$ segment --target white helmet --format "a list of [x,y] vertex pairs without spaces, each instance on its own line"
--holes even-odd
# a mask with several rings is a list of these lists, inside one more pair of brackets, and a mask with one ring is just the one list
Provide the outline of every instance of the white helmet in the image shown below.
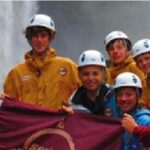
[[106,64],[104,56],[98,51],[96,50],[87,50],[85,51],[80,55],[78,63],[78,67],[81,67],[89,65],[98,65],[104,67],[106,67]]
[[137,41],[133,46],[132,50],[132,54],[134,58],[137,56],[147,52],[150,52],[150,39],[144,39]]
[[134,87],[142,89],[142,86],[141,81],[139,77],[133,73],[129,72],[125,72],[120,74],[116,77],[115,82],[114,89],[116,89],[122,87]]
[[113,31],[109,33],[106,37],[104,42],[105,46],[105,47],[112,41],[116,39],[126,39],[131,45],[131,42],[129,38],[126,34],[121,31]]
[[32,27],[35,26],[40,26],[45,27],[53,31],[54,33],[56,31],[54,22],[51,17],[48,16],[43,14],[37,14],[35,15],[31,18],[27,27],[26,28]]

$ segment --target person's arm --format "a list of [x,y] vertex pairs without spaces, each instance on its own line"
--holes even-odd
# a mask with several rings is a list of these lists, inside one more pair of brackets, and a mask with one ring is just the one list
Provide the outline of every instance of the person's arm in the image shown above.
[[150,126],[136,126],[133,131],[133,135],[138,138],[138,139],[142,141],[143,145],[147,147],[150,147]]
[[21,93],[21,86],[20,86],[22,82],[20,80],[21,77],[20,77],[15,69],[12,69],[8,74],[4,82],[3,88],[4,90],[3,92],[8,95],[12,98],[15,99],[19,99],[19,93]]
[[10,98],[10,96],[8,96],[8,95],[4,93],[0,93],[0,99],[5,100],[3,99]]
[[133,133],[133,131],[136,126],[139,126],[137,124],[131,115],[125,114],[124,114],[122,122],[122,125],[125,130],[131,133]]
[[122,125],[126,131],[130,132],[132,134],[138,139],[142,142],[145,147],[150,147],[150,126],[141,126],[137,125],[137,124],[132,116],[128,115],[129,114],[124,114],[123,120],[122,121]]
[[65,112],[69,114],[73,114],[74,112],[73,107],[72,109],[71,104],[72,98],[73,98],[75,93],[76,93],[76,89],[69,98],[68,100],[68,104],[66,103],[65,102],[59,111],[60,112]]
[[65,112],[69,114],[73,114],[74,112],[73,108],[72,107],[63,105],[61,111]]

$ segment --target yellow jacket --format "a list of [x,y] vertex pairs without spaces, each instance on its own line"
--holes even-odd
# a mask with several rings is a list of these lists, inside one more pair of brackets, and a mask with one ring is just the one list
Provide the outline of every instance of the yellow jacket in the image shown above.
[[22,63],[14,67],[9,73],[4,84],[4,92],[13,98],[20,100],[24,102],[52,109],[57,110],[61,107],[63,103],[67,101],[69,97],[75,89],[79,87],[80,83],[79,77],[78,76],[77,65],[71,60],[67,58],[57,57],[54,49],[50,49],[47,53],[47,55],[43,57],[40,57],[36,55],[33,55],[32,51],[26,53],[25,56],[25,62]]
[[142,81],[144,79],[144,75],[141,70],[137,67],[135,62],[131,56],[129,56],[124,62],[122,65],[122,66],[117,67],[112,64],[111,66],[106,69],[108,69],[108,73],[107,80],[106,82],[113,85],[114,83],[114,81],[118,74],[119,75],[121,73],[126,72],[130,72],[134,73],[140,77]]
[[150,88],[147,83],[146,80],[147,79],[143,80],[143,90],[142,97],[141,101],[140,101],[143,107],[146,108],[150,109]]

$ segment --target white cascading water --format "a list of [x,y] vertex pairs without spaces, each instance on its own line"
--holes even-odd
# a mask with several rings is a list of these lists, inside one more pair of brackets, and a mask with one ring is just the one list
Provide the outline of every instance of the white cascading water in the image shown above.
[[33,1],[0,1],[0,91],[3,91],[3,84],[7,74],[14,65],[21,62],[24,58],[24,54],[27,49],[29,48],[26,40],[24,37],[23,33],[23,29],[25,28],[30,17],[37,12],[38,9],[37,4],[39,2]]

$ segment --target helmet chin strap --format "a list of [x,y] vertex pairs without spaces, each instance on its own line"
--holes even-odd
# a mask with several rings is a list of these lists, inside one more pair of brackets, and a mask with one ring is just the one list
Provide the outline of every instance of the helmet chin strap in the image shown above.
[[147,76],[146,80],[147,82],[148,87],[150,87],[150,73],[148,73]]
[[140,102],[139,101],[141,97],[141,94],[139,88],[136,88],[137,98],[137,100],[134,108],[133,111],[139,108],[140,108]]

